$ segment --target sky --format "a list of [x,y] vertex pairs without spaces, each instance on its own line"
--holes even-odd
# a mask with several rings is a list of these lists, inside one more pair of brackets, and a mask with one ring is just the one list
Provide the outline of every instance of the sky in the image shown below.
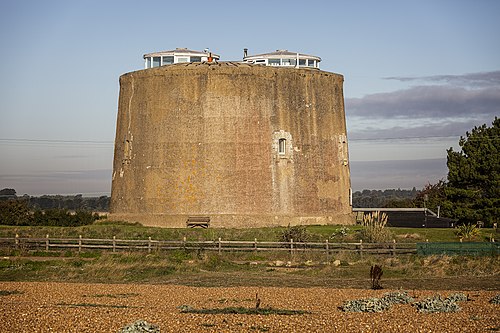
[[307,1],[161,1],[73,0],[17,1],[0,0],[0,188],[14,188],[19,195],[64,194],[109,195],[110,191],[120,74],[144,68],[142,54],[181,47],[197,50],[208,48],[221,56],[221,61],[241,60],[245,47],[252,55],[282,49],[321,56],[321,70],[344,74],[344,92],[349,145],[352,190],[422,187],[446,178],[446,150],[451,147],[459,150],[458,139],[475,126],[490,125],[500,111],[500,1],[489,0]]

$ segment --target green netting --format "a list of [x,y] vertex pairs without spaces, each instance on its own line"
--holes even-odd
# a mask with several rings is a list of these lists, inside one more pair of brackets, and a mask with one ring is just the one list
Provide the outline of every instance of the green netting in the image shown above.
[[442,243],[417,243],[417,255],[468,255],[475,256],[498,255],[500,254],[500,243],[476,242],[444,242]]

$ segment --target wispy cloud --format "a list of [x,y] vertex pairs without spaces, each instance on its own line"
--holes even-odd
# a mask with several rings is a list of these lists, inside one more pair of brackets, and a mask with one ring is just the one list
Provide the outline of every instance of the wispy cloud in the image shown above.
[[391,80],[395,80],[403,82],[431,82],[435,83],[439,82],[457,86],[478,87],[496,87],[500,86],[500,71],[493,71],[489,72],[470,73],[461,75],[441,75],[414,77],[406,77],[402,76],[390,77],[386,77],[383,79]]

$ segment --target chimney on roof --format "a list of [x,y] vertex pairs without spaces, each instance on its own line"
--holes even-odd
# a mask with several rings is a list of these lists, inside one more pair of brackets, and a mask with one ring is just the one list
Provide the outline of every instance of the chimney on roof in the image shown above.
[[246,58],[248,54],[248,49],[246,48],[244,48],[244,58]]

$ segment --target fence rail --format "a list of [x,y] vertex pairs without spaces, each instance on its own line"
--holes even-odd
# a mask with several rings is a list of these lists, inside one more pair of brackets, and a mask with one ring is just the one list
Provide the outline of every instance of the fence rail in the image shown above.
[[223,252],[228,251],[256,252],[261,251],[287,251],[291,253],[312,252],[323,252],[327,254],[342,252],[350,252],[392,255],[401,254],[413,254],[417,252],[416,243],[396,243],[395,241],[387,243],[365,243],[361,242],[349,243],[311,242],[280,242],[258,241],[235,241],[218,239],[213,241],[185,240],[154,240],[150,238],[146,240],[130,240],[113,238],[109,239],[96,239],[79,237],[75,238],[50,238],[49,235],[43,238],[19,237],[17,234],[14,238],[0,238],[0,247],[6,247],[30,250],[41,249],[46,251],[60,249],[71,249],[80,251],[91,250],[100,250],[116,252],[121,251],[145,251],[150,252],[155,251],[184,249],[189,250],[202,250]]

